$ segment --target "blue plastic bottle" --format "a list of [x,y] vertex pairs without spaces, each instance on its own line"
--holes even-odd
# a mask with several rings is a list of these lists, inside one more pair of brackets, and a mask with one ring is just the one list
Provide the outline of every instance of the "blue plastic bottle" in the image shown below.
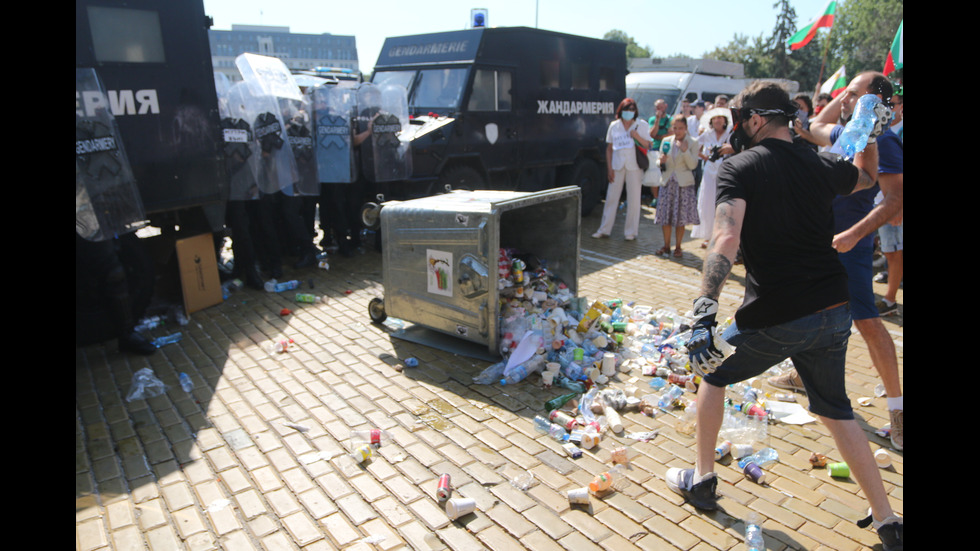
[[188,374],[182,372],[179,376],[179,381],[182,388],[185,392],[190,393],[193,389],[193,383]]
[[739,469],[744,469],[745,466],[752,462],[756,463],[760,468],[778,460],[778,454],[776,450],[772,448],[766,448],[751,455],[741,458],[738,462]]
[[874,107],[882,101],[874,94],[867,94],[859,98],[852,117],[845,127],[837,142],[846,156],[852,157],[865,148],[871,132],[874,128],[877,117]]
[[180,341],[182,337],[182,333],[178,332],[170,335],[159,337],[153,340],[152,343],[157,349],[167,344],[175,343]]
[[746,526],[745,531],[745,547],[746,551],[765,551],[765,544],[762,533],[761,524],[761,519],[758,514],[754,512],[750,512],[745,522]]
[[684,388],[672,384],[670,388],[662,395],[657,405],[662,409],[670,407],[673,402],[682,396],[684,392]]

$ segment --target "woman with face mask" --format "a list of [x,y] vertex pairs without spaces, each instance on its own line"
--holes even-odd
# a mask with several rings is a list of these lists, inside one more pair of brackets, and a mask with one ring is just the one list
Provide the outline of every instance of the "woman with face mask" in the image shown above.
[[[644,170],[640,168],[637,162],[637,144],[646,149],[651,145],[648,125],[645,121],[637,117],[638,111],[635,101],[627,97],[619,105],[616,111],[616,117],[607,130],[606,166],[609,184],[600,227],[591,237],[596,238],[607,238],[611,235],[624,185],[625,183],[627,197],[626,216],[624,235],[626,240],[634,240],[638,234],[640,217],[641,195]],[[645,149],[641,153],[647,155]]]

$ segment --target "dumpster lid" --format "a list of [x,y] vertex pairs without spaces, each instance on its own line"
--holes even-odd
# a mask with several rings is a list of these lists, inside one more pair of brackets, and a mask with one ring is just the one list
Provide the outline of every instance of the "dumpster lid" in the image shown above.
[[506,207],[511,208],[521,207],[540,202],[552,201],[556,199],[578,195],[581,189],[576,186],[566,186],[549,190],[534,192],[525,192],[490,190],[454,190],[448,193],[404,201],[393,201],[385,205],[397,205],[401,204],[407,207],[443,211],[484,212],[491,212],[497,209]]

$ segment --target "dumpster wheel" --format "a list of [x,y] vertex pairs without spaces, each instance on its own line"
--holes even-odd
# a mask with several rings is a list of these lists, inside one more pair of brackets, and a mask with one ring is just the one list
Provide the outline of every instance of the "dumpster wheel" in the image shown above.
[[369,302],[368,310],[371,320],[375,323],[383,323],[387,317],[384,307],[384,302],[382,298],[376,297]]

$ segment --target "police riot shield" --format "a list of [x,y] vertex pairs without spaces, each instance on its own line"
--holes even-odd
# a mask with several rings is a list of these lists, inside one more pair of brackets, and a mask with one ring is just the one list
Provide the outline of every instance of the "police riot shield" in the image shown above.
[[355,114],[356,104],[356,89],[349,87],[343,87],[332,84],[325,84],[312,88],[315,124],[315,151],[319,178],[321,183],[353,183],[357,177],[352,145],[352,119]]
[[[292,117],[295,112],[303,109],[297,105],[304,105],[304,97],[289,70],[279,58],[247,53],[236,56],[236,65],[256,102],[262,105],[253,124],[253,130],[262,145],[259,179],[259,188],[266,193],[281,191],[288,195],[312,195],[320,193],[315,176],[311,179],[308,172],[305,178],[300,173],[300,161],[307,170],[316,165],[312,161],[312,137],[307,140],[311,146],[306,149],[306,160],[298,160],[292,148],[292,141],[303,141],[301,126],[293,124]],[[290,140],[291,134],[298,140]]]
[[91,241],[104,241],[138,229],[145,224],[144,208],[116,121],[111,111],[105,90],[94,68],[76,68],[76,232],[85,239]]
[[272,194],[293,186],[297,179],[297,172],[295,160],[291,150],[286,132],[286,124],[282,118],[277,97],[265,95],[255,95],[253,87],[246,82],[243,86],[235,88],[241,95],[245,118],[251,124],[254,153],[258,155],[256,174],[256,182],[260,193]]
[[282,61],[277,58],[248,53],[237,56],[235,62],[237,67],[242,75],[245,82],[249,83],[255,96],[271,96],[299,101],[303,101],[303,96],[291,73]]
[[320,181],[318,177],[316,159],[314,154],[312,106],[310,97],[304,93],[302,101],[281,98],[279,102],[286,126],[286,133],[295,161],[298,178],[291,191],[293,195],[300,195],[304,196],[319,195],[320,189]]
[[223,149],[227,173],[230,181],[229,201],[241,201],[258,199],[259,195],[257,180],[260,159],[259,144],[255,141],[246,104],[248,96],[247,84],[243,82],[217,87],[221,128],[223,137]]
[[380,86],[365,82],[358,89],[358,132],[370,130],[370,136],[361,146],[361,167],[366,178],[373,182],[386,182],[406,179],[411,175],[412,165],[410,142],[404,141],[400,137],[409,125],[407,94],[405,87],[394,85],[384,85]]

